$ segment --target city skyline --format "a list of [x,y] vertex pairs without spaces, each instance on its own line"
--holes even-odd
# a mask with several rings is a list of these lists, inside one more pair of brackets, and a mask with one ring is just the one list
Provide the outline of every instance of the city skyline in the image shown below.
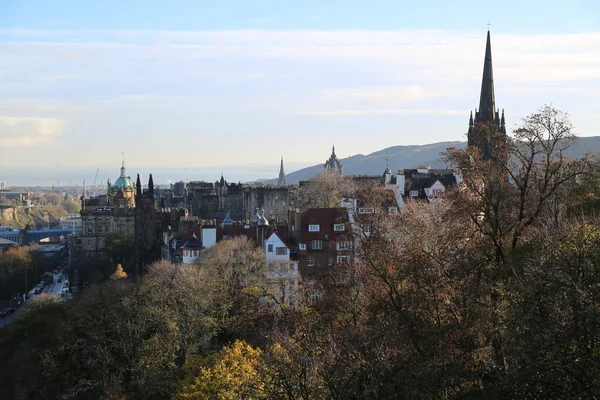
[[[376,151],[391,146],[465,140],[469,115],[478,105],[488,19],[491,25],[497,106],[506,110],[508,131],[524,117],[547,103],[570,113],[578,135],[599,136],[597,94],[600,87],[600,55],[599,6],[590,1],[578,1],[565,11],[558,2],[533,2],[526,5],[510,1],[494,10],[476,10],[465,2],[450,8],[412,5],[409,13],[397,4],[352,2],[344,7],[307,2],[300,7],[283,6],[262,0],[250,7],[234,1],[211,6],[177,2],[163,8],[156,2],[128,2],[127,6],[108,1],[101,6],[73,4],[63,12],[54,1],[9,2],[0,19],[0,51],[8,56],[0,69],[0,85],[4,88],[0,106],[0,169],[16,171],[86,169],[118,170],[122,150],[126,153],[128,165],[158,168],[246,171],[246,165],[271,166],[277,171],[282,154],[288,171],[325,161],[334,142],[340,158]],[[513,18],[517,3],[521,15],[537,11],[536,19]],[[243,176],[230,176],[232,181],[245,180]],[[272,178],[259,172],[254,178]]]

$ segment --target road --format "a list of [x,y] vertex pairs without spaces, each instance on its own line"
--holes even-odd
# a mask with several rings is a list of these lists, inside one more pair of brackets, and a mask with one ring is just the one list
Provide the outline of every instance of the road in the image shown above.
[[[67,300],[72,298],[72,293],[67,293],[63,296],[62,294],[63,288],[68,287],[67,279],[67,275],[61,272],[57,273],[59,274],[54,274],[54,278],[52,283],[44,286],[42,293],[46,293],[57,297],[63,300]],[[18,307],[16,311],[1,318],[0,319],[0,328],[1,328],[13,322],[15,319],[19,311]],[[34,292],[35,288],[30,291],[29,296],[29,300],[33,299],[37,296]]]

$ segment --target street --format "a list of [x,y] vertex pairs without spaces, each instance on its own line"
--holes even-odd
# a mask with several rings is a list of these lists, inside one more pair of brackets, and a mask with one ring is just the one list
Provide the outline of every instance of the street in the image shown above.
[[[57,297],[62,300],[67,300],[72,298],[72,294],[67,290],[63,290],[66,288],[69,289],[69,283],[67,279],[67,275],[60,271],[56,274],[53,274],[54,276],[53,282],[44,286],[41,293],[46,293]],[[1,318],[0,319],[0,328],[10,324],[14,321],[20,309],[18,307],[15,311]],[[33,299],[37,296],[35,293],[35,287],[29,293],[29,301]],[[67,292],[63,294],[63,291]]]

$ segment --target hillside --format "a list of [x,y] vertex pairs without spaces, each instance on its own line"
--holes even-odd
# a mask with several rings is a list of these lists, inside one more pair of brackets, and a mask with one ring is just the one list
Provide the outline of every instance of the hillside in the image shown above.
[[[450,147],[457,147],[461,148],[466,146],[466,142],[456,141],[452,142],[441,142],[423,145],[403,146],[393,146],[365,155],[360,154],[341,159],[345,174],[351,175],[356,174],[382,174],[388,164],[393,171],[400,169],[426,165],[436,168],[442,168],[447,166],[440,161],[440,154]],[[600,136],[580,138],[578,143],[572,146],[566,154],[570,157],[580,157],[586,152],[596,153],[600,151]],[[312,178],[323,168],[323,163],[295,171],[286,175],[289,184],[296,184],[300,181]],[[270,179],[265,183],[276,183],[278,179]]]

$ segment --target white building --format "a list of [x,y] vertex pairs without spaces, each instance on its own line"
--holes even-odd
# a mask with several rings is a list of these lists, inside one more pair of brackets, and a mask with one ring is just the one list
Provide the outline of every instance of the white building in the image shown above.
[[271,288],[271,300],[275,302],[279,307],[281,304],[292,305],[297,305],[297,300],[299,280],[298,261],[294,261],[290,260],[290,249],[275,231],[264,242],[265,259],[268,267],[268,276]]
[[181,248],[182,263],[188,264],[200,262],[201,256],[201,252],[203,248],[201,240],[197,238],[194,233],[185,243]]
[[276,232],[273,232],[267,239],[264,243],[265,258],[267,262],[288,261],[290,260],[290,253],[289,249],[282,239],[278,236]]

